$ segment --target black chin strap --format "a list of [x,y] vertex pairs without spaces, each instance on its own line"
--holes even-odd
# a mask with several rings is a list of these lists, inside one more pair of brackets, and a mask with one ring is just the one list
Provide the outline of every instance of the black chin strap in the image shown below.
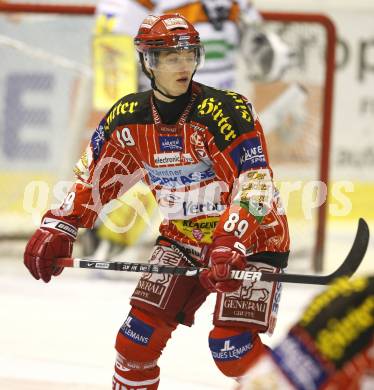
[[151,85],[152,89],[157,91],[162,95],[167,98],[171,99],[175,100],[174,99],[178,98],[179,95],[176,96],[170,95],[160,90],[157,86],[155,80],[155,78],[152,72],[151,71],[151,75],[152,75],[150,79],[151,81]]

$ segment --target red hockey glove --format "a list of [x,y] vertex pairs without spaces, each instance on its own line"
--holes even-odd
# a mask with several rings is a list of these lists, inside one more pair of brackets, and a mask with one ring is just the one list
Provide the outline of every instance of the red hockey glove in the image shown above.
[[204,288],[211,292],[232,292],[238,289],[243,282],[240,280],[235,280],[231,279],[231,270],[244,270],[246,266],[245,248],[236,237],[230,236],[222,236],[214,239],[213,243],[209,247],[203,259],[212,267],[208,270],[203,271],[200,275],[200,281]]
[[45,283],[49,282],[52,276],[58,276],[62,271],[64,267],[57,267],[53,265],[54,259],[60,257],[71,257],[73,247],[73,243],[76,237],[77,232],[77,228],[65,222],[49,218],[45,218],[42,223],[41,228],[37,229],[27,244],[24,254],[24,263],[34,278],[38,280],[41,278]]

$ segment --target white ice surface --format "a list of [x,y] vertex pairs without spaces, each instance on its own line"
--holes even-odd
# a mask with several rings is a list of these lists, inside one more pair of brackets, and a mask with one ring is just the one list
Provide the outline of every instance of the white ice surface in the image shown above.
[[[102,385],[103,389],[109,389],[115,355],[113,346],[117,331],[126,317],[129,307],[129,297],[135,285],[134,279],[107,280],[85,277],[80,270],[66,269],[64,274],[47,284],[35,281],[26,273],[17,272],[0,276],[0,386],[2,378],[21,380],[53,382],[66,384],[68,390],[73,383],[88,389],[92,385]],[[196,315],[196,324],[191,328],[181,326],[175,331],[160,361],[162,375],[160,390],[173,389],[233,389],[233,382],[222,375],[214,365],[208,346],[208,334],[210,330],[215,296],[212,294]],[[297,319],[300,309],[320,287],[313,287],[307,290],[299,286],[287,286],[284,290],[278,326],[272,339],[267,338],[265,342],[272,344],[284,334],[288,325]]]
[[[65,269],[62,275],[47,284],[34,280],[22,265],[21,256],[15,259],[12,246],[7,249],[0,245],[0,390],[83,390],[110,390],[115,353],[114,348],[115,337],[129,310],[129,298],[137,281],[124,273],[116,273],[117,280],[99,279],[98,275],[107,275],[108,270],[100,272],[74,269]],[[195,325],[191,328],[181,326],[175,331],[160,360],[161,378],[160,390],[192,390],[234,389],[234,383],[222,375],[213,363],[208,346],[208,334],[210,330],[215,296],[211,295],[197,313]],[[277,325],[274,335],[270,338],[264,337],[264,342],[273,347],[285,335],[290,325],[294,323],[309,300],[322,289],[318,286],[284,284]],[[330,272],[337,266],[346,253],[352,239],[352,234],[347,238],[343,236],[336,247],[328,249],[327,258],[337,258],[338,263],[330,264],[326,272]],[[372,244],[360,270],[373,273],[372,262],[374,255]]]

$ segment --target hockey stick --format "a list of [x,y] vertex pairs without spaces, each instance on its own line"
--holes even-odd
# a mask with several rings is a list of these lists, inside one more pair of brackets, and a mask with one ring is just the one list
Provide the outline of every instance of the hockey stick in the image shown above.
[[[232,279],[242,280],[263,281],[275,281],[291,283],[314,284],[318,284],[323,285],[328,284],[338,277],[343,276],[351,276],[358,268],[367,250],[369,239],[369,229],[367,224],[363,218],[359,219],[358,227],[354,241],[350,251],[339,268],[331,274],[322,276],[316,275],[293,274],[262,272],[258,272],[234,270],[231,274]],[[56,260],[56,266],[108,270],[136,272],[157,273],[187,276],[196,276],[207,268],[170,266],[164,265],[157,265],[138,263],[99,261],[86,259],[72,258],[60,258]]]

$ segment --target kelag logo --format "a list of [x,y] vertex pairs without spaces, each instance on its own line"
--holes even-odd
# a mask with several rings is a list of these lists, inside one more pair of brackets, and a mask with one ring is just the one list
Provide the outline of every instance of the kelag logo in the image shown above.
[[183,150],[183,142],[182,137],[174,137],[160,136],[159,138],[160,146],[160,150],[164,152],[171,151],[179,151]]
[[254,168],[266,167],[266,162],[264,153],[259,138],[252,138],[244,141],[231,151],[230,154],[233,160],[238,168],[244,171],[249,169]]

